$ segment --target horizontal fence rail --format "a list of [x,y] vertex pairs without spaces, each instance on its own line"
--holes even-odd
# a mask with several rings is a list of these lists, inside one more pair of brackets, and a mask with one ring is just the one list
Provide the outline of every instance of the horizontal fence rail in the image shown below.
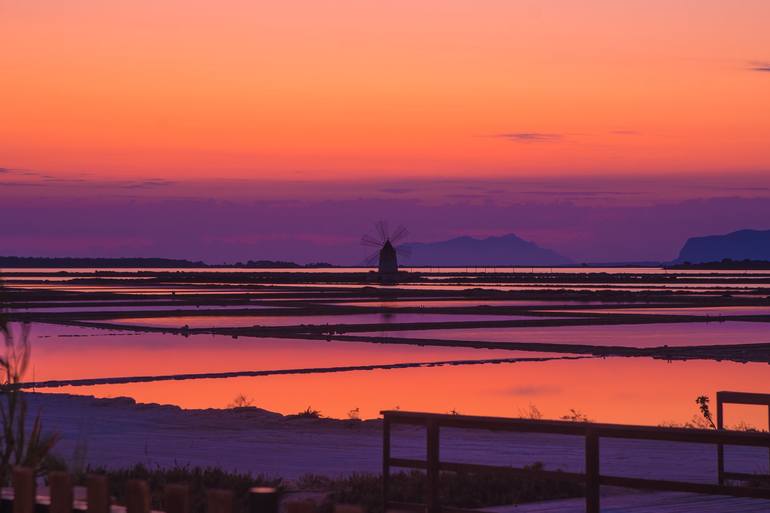
[[[729,391],[719,391],[716,395],[717,400],[716,403],[717,429],[724,430],[724,404],[731,404],[750,405],[759,406],[766,406],[768,413],[768,430],[770,433],[770,394],[753,393]],[[725,472],[724,444],[720,443],[717,447],[718,473],[718,480],[720,484],[724,484],[727,480],[749,480],[756,479],[756,475],[739,472]]]
[[[538,420],[397,411],[381,411],[383,418],[383,501],[385,509],[418,509],[433,513],[450,511],[454,508],[441,508],[438,495],[440,472],[471,472],[494,471],[573,480],[584,483],[586,490],[586,512],[600,513],[599,485],[607,485],[648,490],[687,492],[716,495],[770,499],[770,489],[729,485],[720,482],[715,484],[603,475],[600,468],[600,439],[605,438],[758,447],[770,448],[770,434],[766,433],[627,425],[564,421]],[[579,436],[585,440],[585,473],[578,473],[440,461],[440,432],[441,428],[516,432]],[[425,504],[406,504],[390,501],[389,487],[391,467],[421,469],[426,471]],[[391,457],[391,427],[399,424],[425,427],[428,451],[424,460]]]

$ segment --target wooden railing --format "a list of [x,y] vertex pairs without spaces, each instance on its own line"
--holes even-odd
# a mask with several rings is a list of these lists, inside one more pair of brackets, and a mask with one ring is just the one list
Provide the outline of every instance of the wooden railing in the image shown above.
[[[587,513],[600,513],[600,485],[605,485],[648,490],[690,492],[704,494],[770,499],[770,489],[763,488],[666,480],[602,475],[600,467],[600,440],[604,438],[760,447],[770,448],[770,434],[766,433],[607,424],[561,421],[519,419],[396,411],[383,411],[383,501],[385,509],[398,509],[425,510],[429,513],[448,511],[457,508],[442,508],[439,502],[439,480],[441,471],[455,472],[460,471],[470,472],[491,471],[533,475],[564,480],[573,480],[585,483]],[[451,428],[579,436],[585,439],[585,473],[580,473],[519,468],[441,461],[440,456],[440,428]],[[425,502],[421,504],[397,503],[389,500],[390,471],[392,467],[426,470]],[[423,426],[426,430],[427,452],[425,460],[391,457],[391,427],[396,424]]]
[[[142,480],[129,480],[126,484],[124,505],[116,505],[111,498],[107,476],[99,475],[87,476],[85,499],[76,499],[71,476],[63,472],[52,472],[47,475],[48,495],[37,494],[37,479],[32,469],[19,467],[12,470],[12,489],[3,489],[0,504],[0,512],[5,513],[161,513],[153,510],[149,484]],[[167,484],[163,491],[162,505],[164,513],[190,513],[192,508],[189,486],[182,484]],[[277,489],[270,487],[256,487],[249,490],[248,511],[242,513],[279,513],[279,495]],[[229,490],[211,489],[206,491],[206,513],[238,513],[233,492]],[[295,501],[287,500],[281,502],[281,509],[287,513],[316,513],[316,504],[309,501]],[[363,513],[363,508],[353,505],[336,504],[333,513]]]
[[[724,430],[724,404],[734,404],[766,406],[768,411],[768,431],[770,431],[770,394],[750,393],[745,392],[723,391],[719,391],[716,396],[717,400],[716,405],[717,429]],[[720,443],[717,447],[718,471],[718,480],[721,485],[730,480],[757,480],[757,475],[738,472],[726,472],[725,468],[724,445]]]

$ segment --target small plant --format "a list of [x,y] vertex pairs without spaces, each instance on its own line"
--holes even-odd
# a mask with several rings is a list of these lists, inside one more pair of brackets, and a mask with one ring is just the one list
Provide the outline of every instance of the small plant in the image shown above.
[[524,410],[519,409],[519,417],[521,418],[533,420],[542,420],[543,416],[540,410],[533,404],[529,402],[528,409]]
[[246,397],[243,393],[238,394],[228,406],[229,409],[248,408],[253,407],[253,399]]
[[[26,398],[20,386],[29,363],[31,352],[29,341],[29,326],[23,325],[20,334],[15,333],[0,309],[0,336],[4,338],[5,354],[0,357],[0,424],[0,486],[8,483],[12,466],[25,466],[35,469],[39,474],[48,471],[48,464],[52,462],[51,450],[60,438],[55,434],[44,434],[40,415],[36,416],[28,431]],[[4,291],[0,283],[0,295]]]
[[561,420],[565,420],[575,422],[591,422],[591,419],[584,413],[573,408],[572,407],[567,414],[560,417]]
[[703,395],[697,397],[695,401],[699,408],[703,419],[707,422],[708,426],[713,429],[718,429],[714,422],[713,417],[711,413],[709,405],[710,401],[709,396]]
[[753,432],[760,432],[761,430],[757,428],[743,420],[741,420],[735,425],[729,428],[736,431]]
[[701,416],[695,413],[690,420],[686,422],[682,423],[675,422],[671,421],[663,422],[658,424],[659,427],[681,428],[696,429],[710,429],[710,426],[706,420]]
[[313,409],[309,405],[305,410],[293,415],[288,416],[294,418],[310,418],[317,419],[322,417],[321,411]]

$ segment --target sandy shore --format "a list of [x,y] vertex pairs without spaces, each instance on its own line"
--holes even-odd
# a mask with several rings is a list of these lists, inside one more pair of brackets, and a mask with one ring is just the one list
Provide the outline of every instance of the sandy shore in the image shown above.
[[[206,466],[292,478],[308,473],[338,475],[355,472],[379,472],[381,468],[381,421],[353,422],[341,420],[293,418],[255,408],[236,410],[184,410],[174,406],[136,403],[130,398],[98,399],[88,396],[29,393],[30,412],[40,412],[46,430],[57,431],[63,437],[55,451],[70,462],[79,444],[85,446],[88,464],[122,467],[139,463],[163,466],[182,464]],[[479,431],[445,430],[442,434],[441,456],[443,460],[518,466],[542,461],[548,468],[583,471],[583,439],[578,437],[523,434],[504,434]],[[716,449],[709,445],[615,440],[603,440],[601,446],[603,474],[713,482],[716,478]],[[753,472],[768,472],[768,451],[751,448],[727,448],[727,463],[730,470]],[[423,458],[425,453],[424,432],[414,428],[394,429],[393,456]]]

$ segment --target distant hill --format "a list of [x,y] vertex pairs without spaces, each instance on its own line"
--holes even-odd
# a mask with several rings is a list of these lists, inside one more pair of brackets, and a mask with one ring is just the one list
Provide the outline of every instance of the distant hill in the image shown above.
[[0,269],[5,268],[110,268],[118,269],[133,268],[160,268],[164,269],[220,267],[231,268],[253,268],[257,269],[270,268],[313,268],[332,267],[331,264],[321,262],[304,265],[286,261],[274,261],[268,260],[248,261],[244,263],[210,265],[203,262],[180,259],[152,258],[104,258],[72,257],[30,257],[0,256]]
[[553,251],[542,248],[531,242],[524,240],[513,234],[479,239],[467,236],[459,237],[444,241],[428,243],[413,243],[405,244],[411,251],[411,256],[405,259],[403,263],[411,266],[431,266],[500,265],[504,266],[519,265],[547,266],[554,265],[568,265],[574,263],[567,258]]
[[770,230],[761,231],[748,229],[733,232],[725,235],[716,235],[691,238],[687,240],[674,263],[689,262],[693,263],[716,262],[726,259],[730,259],[734,261],[745,260],[763,261],[770,260]]

